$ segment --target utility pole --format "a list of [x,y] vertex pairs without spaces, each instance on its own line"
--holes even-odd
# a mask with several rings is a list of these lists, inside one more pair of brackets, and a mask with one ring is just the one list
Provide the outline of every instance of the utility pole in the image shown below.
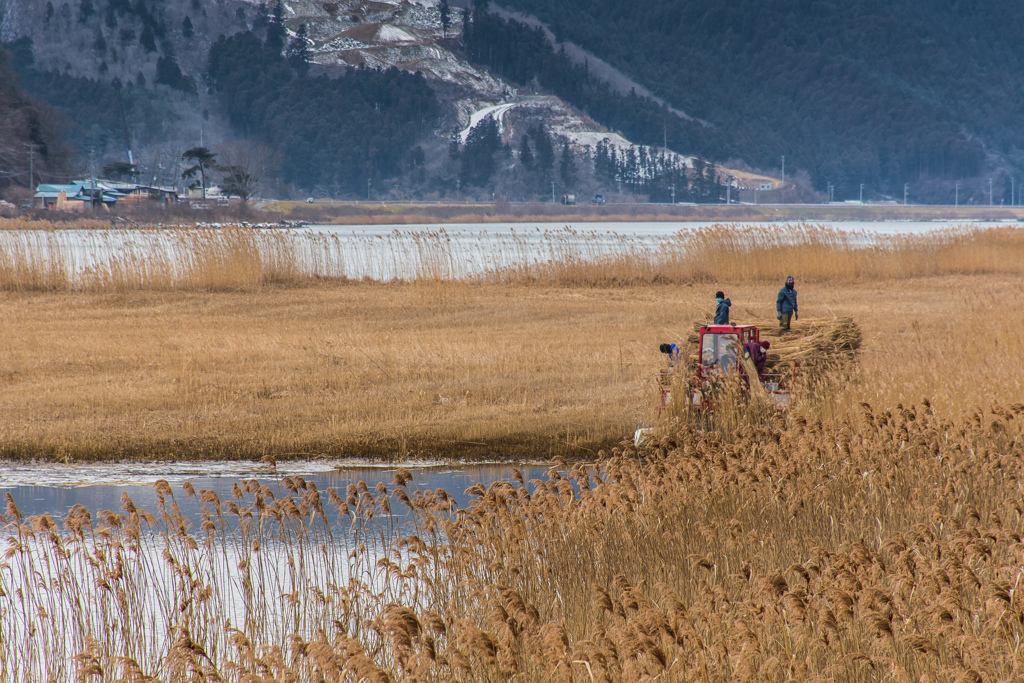
[[674,206],[676,202],[675,199],[676,185],[674,181],[671,186],[672,196],[672,203]]
[[30,164],[29,181],[28,188],[34,192],[34,143],[25,143],[29,150]]
[[555,181],[552,180],[551,184],[552,194],[552,202],[555,203]]
[[134,165],[133,154],[132,156],[130,139],[122,93],[122,85],[119,79],[115,78],[112,84],[117,93],[122,120],[126,147],[126,157],[129,165]]
[[370,196],[371,178],[367,178],[367,198],[368,202],[370,200]]
[[859,197],[859,201],[863,204],[863,193],[864,185],[862,182],[860,185]]
[[906,206],[907,204],[908,189],[909,185],[908,183],[905,183],[904,188],[904,198],[903,205]]

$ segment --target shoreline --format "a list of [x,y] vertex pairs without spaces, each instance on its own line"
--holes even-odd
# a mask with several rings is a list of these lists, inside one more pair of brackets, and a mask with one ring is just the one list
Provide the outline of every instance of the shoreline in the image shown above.
[[283,220],[298,220],[312,224],[353,225],[385,225],[483,223],[577,222],[710,222],[733,223],[756,222],[840,222],[849,221],[1024,222],[1024,207],[905,206],[860,204],[828,204],[733,205],[729,206],[626,204],[595,206],[586,205],[566,206],[533,203],[513,204],[506,202],[483,204],[350,203],[346,202],[308,204],[304,203],[276,201],[261,205],[258,209],[265,215],[278,215]]
[[566,206],[538,203],[401,203],[379,202],[322,202],[264,201],[243,207],[238,205],[194,211],[185,206],[163,209],[145,206],[129,212],[70,213],[50,211],[36,211],[0,219],[0,230],[49,229],[129,229],[149,226],[178,227],[229,224],[255,225],[261,227],[294,227],[298,225],[392,225],[397,227],[409,225],[488,224],[503,223],[566,223],[583,222],[606,223],[715,223],[726,224],[792,222],[812,224],[838,222],[1001,222],[1024,225],[1024,207],[933,206],[856,204],[696,205],[630,204]]

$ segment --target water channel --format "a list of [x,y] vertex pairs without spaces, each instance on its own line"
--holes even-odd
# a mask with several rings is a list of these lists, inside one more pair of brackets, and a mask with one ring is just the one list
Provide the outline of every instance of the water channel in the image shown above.
[[[9,493],[24,517],[49,513],[56,520],[61,520],[75,504],[81,504],[94,513],[103,510],[120,511],[122,493],[126,493],[138,507],[155,510],[157,501],[156,482],[163,480],[171,486],[185,515],[198,520],[199,502],[183,493],[184,483],[191,483],[195,490],[207,489],[215,492],[224,500],[231,498],[233,486],[240,481],[254,479],[270,488],[277,496],[286,495],[281,482],[287,477],[298,477],[315,484],[325,497],[329,487],[344,492],[348,485],[364,482],[371,491],[380,482],[391,488],[395,473],[401,466],[415,477],[408,489],[443,489],[464,507],[471,497],[464,491],[478,483],[487,486],[495,481],[508,479],[511,465],[507,463],[415,463],[372,466],[360,462],[280,462],[275,470],[261,464],[232,462],[93,464],[32,464],[0,463],[0,496]],[[517,464],[526,479],[546,476],[549,464]]]

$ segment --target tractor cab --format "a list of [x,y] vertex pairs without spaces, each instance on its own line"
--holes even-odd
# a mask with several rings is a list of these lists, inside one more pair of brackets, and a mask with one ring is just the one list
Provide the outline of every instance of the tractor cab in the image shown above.
[[739,367],[739,360],[743,355],[745,345],[751,342],[760,342],[759,329],[753,325],[727,324],[729,325],[703,325],[699,328],[697,377],[702,380],[714,375],[727,376],[736,373]]
[[714,410],[717,406],[716,394],[721,382],[728,380],[739,382],[744,396],[749,396],[751,389],[762,393],[778,408],[789,407],[791,400],[789,386],[790,375],[763,373],[758,372],[748,360],[745,365],[743,359],[747,344],[760,342],[760,331],[756,325],[746,324],[729,324],[725,325],[700,325],[698,337],[697,362],[692,375],[690,398],[691,404],[706,409]]

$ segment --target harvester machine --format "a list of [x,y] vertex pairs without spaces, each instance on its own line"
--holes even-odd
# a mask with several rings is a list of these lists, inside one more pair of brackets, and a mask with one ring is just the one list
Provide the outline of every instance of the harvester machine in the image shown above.
[[[679,405],[699,412],[720,410],[724,402],[756,403],[776,409],[786,409],[818,381],[850,365],[855,358],[861,342],[860,328],[849,317],[802,321],[786,332],[765,323],[715,325],[697,323],[687,341],[688,352],[673,344],[662,344],[662,351],[669,354],[669,370],[655,375],[661,393],[659,413]],[[759,350],[766,355],[760,367],[756,363]]]

